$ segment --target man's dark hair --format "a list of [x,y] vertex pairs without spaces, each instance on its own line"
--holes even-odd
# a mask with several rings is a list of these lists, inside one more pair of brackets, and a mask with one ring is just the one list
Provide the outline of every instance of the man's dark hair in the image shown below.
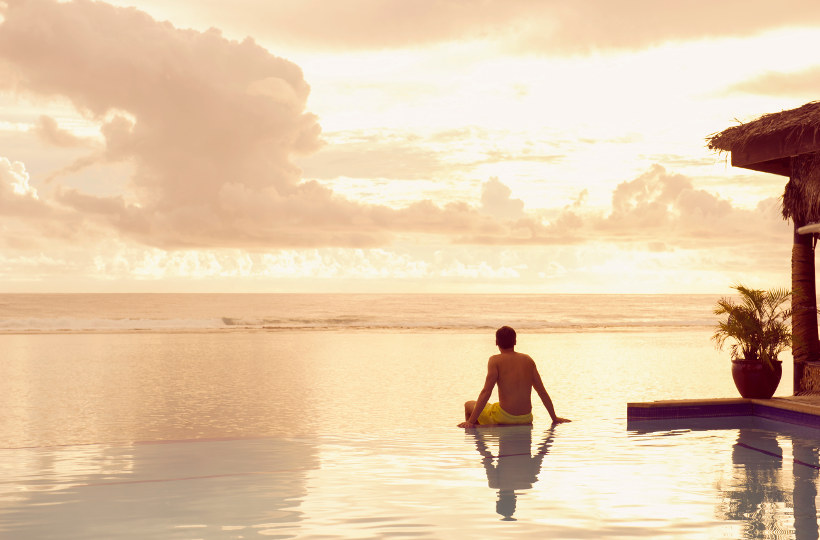
[[505,349],[509,349],[514,347],[516,343],[516,333],[514,329],[508,326],[503,326],[496,331],[496,343],[500,348]]

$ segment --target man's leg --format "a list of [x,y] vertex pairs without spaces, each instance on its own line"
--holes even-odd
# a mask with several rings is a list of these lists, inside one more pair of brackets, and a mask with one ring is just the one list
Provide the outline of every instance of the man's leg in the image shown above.
[[471,416],[476,404],[476,400],[473,400],[465,402],[464,406],[465,410],[465,421],[469,421],[470,417]]

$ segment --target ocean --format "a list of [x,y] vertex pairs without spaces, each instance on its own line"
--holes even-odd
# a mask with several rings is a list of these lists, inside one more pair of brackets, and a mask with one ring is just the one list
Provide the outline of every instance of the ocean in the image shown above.
[[707,295],[478,295],[372,294],[0,294],[0,333],[132,332],[261,330],[266,331],[281,330],[443,332],[471,332],[492,330],[506,323],[524,332],[568,332],[706,328],[715,324],[710,310],[718,297]]
[[[432,538],[535,537],[740,537],[747,526],[756,535],[754,518],[729,516],[739,493],[762,494],[775,506],[766,519],[780,528],[793,519],[798,499],[812,517],[811,497],[797,494],[795,481],[817,487],[816,477],[773,476],[772,491],[748,490],[752,471],[776,466],[766,454],[739,454],[734,440],[779,444],[785,457],[815,443],[799,434],[782,436],[756,428],[710,431],[672,430],[659,435],[628,432],[626,425],[626,402],[662,399],[736,397],[727,351],[717,351],[711,342],[716,296],[664,295],[569,295],[33,294],[3,294],[0,303],[0,538],[278,538],[419,536]],[[463,418],[463,401],[475,399],[485,379],[487,358],[496,352],[494,330],[505,323],[518,329],[518,349],[533,356],[558,414],[573,421],[551,428],[547,413],[534,395],[532,429],[471,434],[455,427]],[[786,352],[778,396],[791,394],[791,363]]]

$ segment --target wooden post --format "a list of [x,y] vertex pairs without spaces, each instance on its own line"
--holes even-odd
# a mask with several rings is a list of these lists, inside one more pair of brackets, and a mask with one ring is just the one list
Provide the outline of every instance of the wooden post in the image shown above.
[[804,390],[803,383],[805,363],[811,361],[817,361],[820,356],[820,347],[818,343],[817,310],[815,276],[814,243],[812,234],[798,234],[797,229],[804,224],[794,221],[794,242],[792,254],[792,322],[793,340],[792,349],[794,365],[793,390],[795,395]]

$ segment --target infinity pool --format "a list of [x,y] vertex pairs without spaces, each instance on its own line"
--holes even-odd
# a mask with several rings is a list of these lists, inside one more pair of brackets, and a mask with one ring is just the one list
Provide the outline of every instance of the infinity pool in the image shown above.
[[623,422],[579,421],[551,428],[538,427],[487,428],[471,431],[398,429],[369,436],[344,432],[315,438],[270,438],[151,442],[131,444],[95,444],[1,450],[0,536],[4,538],[327,538],[400,537],[467,538],[538,536],[562,538],[641,537],[661,538],[774,537],[817,538],[818,431],[750,418],[732,419],[733,428],[726,428],[726,419],[671,430],[655,422],[628,431]]
[[708,331],[646,332],[522,335],[522,349],[533,352],[559,414],[574,420],[550,429],[542,406],[536,407],[534,428],[488,428],[468,432],[454,427],[461,419],[463,402],[478,394],[493,345],[483,333],[294,333],[29,335],[0,335],[4,371],[0,384],[0,539],[202,538],[507,538],[739,538],[817,538],[817,431],[752,419],[681,424],[626,424],[626,402],[662,399],[736,396],[726,363],[710,345]]

